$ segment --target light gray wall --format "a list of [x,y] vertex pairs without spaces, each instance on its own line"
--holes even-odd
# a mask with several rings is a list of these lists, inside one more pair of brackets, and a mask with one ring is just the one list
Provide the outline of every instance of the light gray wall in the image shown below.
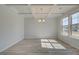
[[25,18],[24,21],[24,37],[25,39],[30,38],[57,38],[57,20],[56,19],[52,19],[52,18],[47,19],[45,23],[40,23],[36,20],[38,19],[35,19],[32,17],[28,18]]
[[[62,35],[62,28],[61,21],[63,17],[60,19],[58,19],[58,39],[59,39],[71,45],[71,46],[76,48],[79,49],[79,37],[72,36],[68,36]],[[69,13],[70,15],[78,11],[79,11],[79,9],[75,9],[77,10],[72,11]]]
[[0,51],[2,51],[11,46],[17,42],[23,39],[24,37],[24,21],[22,17],[17,14],[16,10],[13,9],[8,7],[9,6],[1,5],[0,6]]

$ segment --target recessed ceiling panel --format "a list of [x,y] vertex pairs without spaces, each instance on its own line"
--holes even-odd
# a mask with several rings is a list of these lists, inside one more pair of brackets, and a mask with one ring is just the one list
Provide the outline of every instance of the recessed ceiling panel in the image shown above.
[[31,7],[32,13],[35,18],[46,18],[47,17],[49,12],[50,12],[51,8],[51,6],[49,5],[31,5]]
[[20,5],[16,4],[18,5],[6,5],[9,6],[12,8],[15,8],[18,12],[18,14],[23,15],[25,16],[23,17],[27,17],[30,18],[31,16],[37,19],[40,18],[54,18],[59,17],[64,14],[68,12],[76,9],[76,7],[77,9],[79,5],[65,5],[67,4],[63,5],[53,5],[55,4],[49,5],[44,4],[46,5],[39,5],[41,4],[37,5],[38,4],[34,5],[29,5],[31,6],[24,4],[26,5]]

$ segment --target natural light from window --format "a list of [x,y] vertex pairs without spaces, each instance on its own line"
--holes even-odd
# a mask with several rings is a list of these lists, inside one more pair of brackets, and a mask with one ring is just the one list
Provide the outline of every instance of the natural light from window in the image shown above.
[[63,33],[64,35],[68,35],[68,17],[67,17],[63,19]]
[[72,15],[72,35],[77,36],[79,36],[79,12]]
[[66,49],[64,46],[59,43],[54,39],[41,39],[41,46],[42,48],[55,49]]

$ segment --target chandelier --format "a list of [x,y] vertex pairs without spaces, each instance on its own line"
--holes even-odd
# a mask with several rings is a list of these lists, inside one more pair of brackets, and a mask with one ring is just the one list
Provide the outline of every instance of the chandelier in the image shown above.
[[49,6],[42,5],[44,6],[37,5],[39,6],[33,5],[31,7],[33,17],[38,21],[36,22],[42,23],[46,22],[47,16],[48,18],[49,13],[51,10],[51,6],[47,5]]

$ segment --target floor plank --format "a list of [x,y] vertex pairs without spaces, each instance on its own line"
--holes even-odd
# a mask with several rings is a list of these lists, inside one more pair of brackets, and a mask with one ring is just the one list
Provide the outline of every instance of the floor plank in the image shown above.
[[[13,46],[4,51],[0,53],[0,55],[74,55],[79,54],[78,52],[79,51],[66,44],[58,40],[54,39],[25,39],[19,42]],[[45,46],[40,45],[42,44],[43,42]],[[50,44],[51,46],[49,46]],[[52,46],[52,48],[50,47]],[[61,48],[61,46],[62,46],[62,47]],[[62,48],[63,47],[65,48]]]

